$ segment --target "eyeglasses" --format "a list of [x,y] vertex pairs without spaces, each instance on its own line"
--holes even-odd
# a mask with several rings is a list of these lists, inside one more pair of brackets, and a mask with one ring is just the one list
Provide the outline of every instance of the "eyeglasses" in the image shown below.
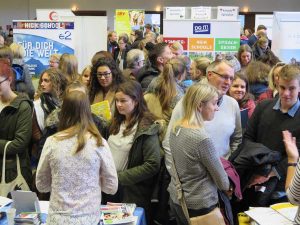
[[232,82],[234,78],[233,76],[223,75],[217,72],[213,71],[210,72],[214,73],[224,80],[230,80]]
[[8,80],[8,77],[6,78],[0,82],[0,85],[7,80]]
[[98,73],[96,74],[97,78],[105,77],[104,78],[106,79],[110,77],[111,73],[112,72],[108,72],[104,73]]
[[60,63],[57,61],[49,61],[49,64]]

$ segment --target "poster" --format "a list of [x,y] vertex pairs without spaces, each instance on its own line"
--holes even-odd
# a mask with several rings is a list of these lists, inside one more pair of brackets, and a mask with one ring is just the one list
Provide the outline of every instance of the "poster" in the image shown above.
[[214,60],[217,54],[236,54],[240,46],[240,21],[236,19],[235,21],[203,20],[190,20],[190,19],[178,21],[174,20],[170,20],[164,19],[164,39],[167,43],[171,43],[175,41],[179,41],[183,44],[185,53],[187,55],[191,58],[201,57],[203,56],[207,57],[212,60]]
[[51,54],[61,54],[65,53],[74,54],[74,22],[54,22],[32,21],[13,21],[14,35],[14,42],[23,45],[25,51],[25,55],[24,62],[28,65],[30,72],[33,77],[39,76],[42,71],[49,67],[49,58]]
[[142,26],[143,28],[145,21],[145,12],[144,10],[136,9],[118,9],[116,10],[115,23],[115,32],[116,30],[117,34],[126,33],[129,35],[132,29],[133,30],[137,30],[141,29]]

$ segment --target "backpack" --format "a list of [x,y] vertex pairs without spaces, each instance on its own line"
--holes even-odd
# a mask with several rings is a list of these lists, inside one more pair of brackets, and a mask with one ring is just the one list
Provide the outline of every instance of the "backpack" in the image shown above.
[[15,74],[15,82],[24,82],[25,80],[25,75],[23,66],[22,66],[18,64],[12,64],[12,68]]

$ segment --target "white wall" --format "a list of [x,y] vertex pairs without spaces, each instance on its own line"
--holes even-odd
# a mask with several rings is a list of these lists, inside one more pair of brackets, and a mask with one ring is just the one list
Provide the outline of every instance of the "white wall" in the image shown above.
[[7,24],[11,24],[12,19],[33,19],[36,17],[35,12],[36,8],[70,8],[75,5],[81,10],[106,10],[108,18],[108,25],[112,30],[113,26],[114,10],[118,8],[139,8],[147,10],[154,10],[158,7],[162,8],[166,6],[199,6],[200,4],[204,6],[217,6],[222,5],[237,6],[241,9],[246,6],[253,12],[262,12],[285,11],[300,11],[300,5],[299,0],[260,0],[262,1],[254,0],[229,0],[225,1],[219,0],[202,0],[201,2],[197,0],[123,0],[49,0],[0,0],[0,25],[4,26]]

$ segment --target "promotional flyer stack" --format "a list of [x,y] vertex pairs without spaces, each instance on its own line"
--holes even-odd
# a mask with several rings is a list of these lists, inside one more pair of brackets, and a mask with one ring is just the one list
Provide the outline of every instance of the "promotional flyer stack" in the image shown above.
[[101,206],[101,224],[105,225],[108,224],[135,224],[136,218],[133,214],[134,210],[135,210],[136,206],[135,204],[121,203],[107,203],[107,205],[105,205]]
[[37,225],[41,224],[40,216],[39,213],[31,212],[25,212],[17,215],[14,220],[15,221],[15,225]]

